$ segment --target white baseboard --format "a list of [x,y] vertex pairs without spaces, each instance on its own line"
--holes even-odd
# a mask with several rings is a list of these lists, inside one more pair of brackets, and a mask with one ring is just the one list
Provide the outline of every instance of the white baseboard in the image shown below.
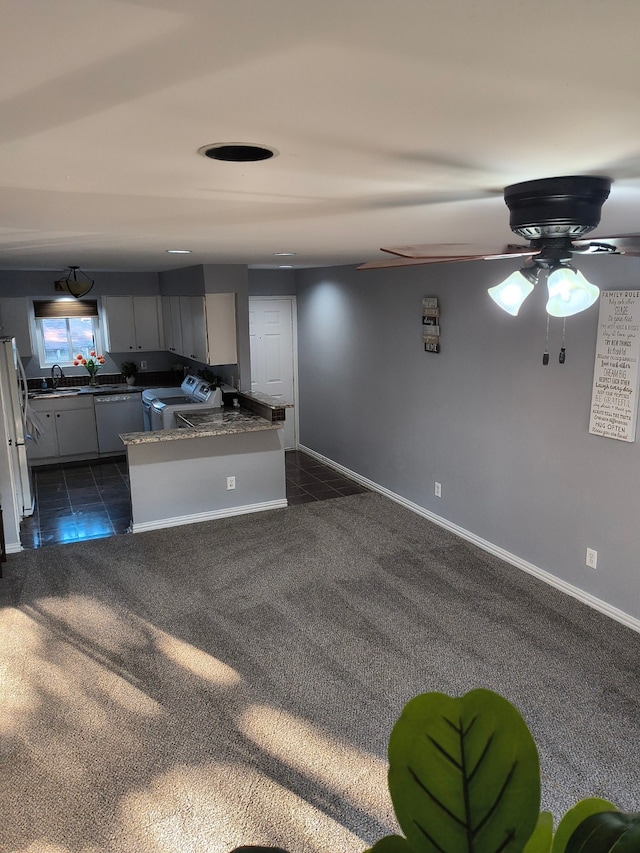
[[24,549],[20,542],[16,543],[6,543],[5,548],[7,554],[10,554],[22,552]]
[[311,456],[324,464],[345,475],[371,490],[381,494],[477,546],[483,550],[524,571],[635,631],[640,633],[640,621],[606,602],[566,582],[552,574],[489,542],[401,496],[389,490],[303,445],[299,445],[299,450]]
[[288,504],[286,498],[259,503],[181,516],[173,517],[151,522],[134,523],[131,528],[132,533],[136,533],[214,520],[232,516],[252,513],[274,509],[286,508]]

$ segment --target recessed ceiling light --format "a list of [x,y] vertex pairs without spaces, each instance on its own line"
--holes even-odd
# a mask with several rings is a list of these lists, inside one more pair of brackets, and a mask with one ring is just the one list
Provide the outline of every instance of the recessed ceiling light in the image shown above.
[[294,252],[278,252],[274,253],[274,256],[279,257],[291,257],[296,255],[298,253]]
[[281,269],[293,269],[293,265],[279,265],[278,268]]
[[237,162],[241,163],[262,161],[277,156],[278,152],[276,149],[256,144],[240,143],[217,143],[217,144],[202,146],[197,152],[201,155],[211,159],[227,162]]
[[169,250],[166,250],[167,253],[174,254],[188,254],[192,253],[192,250],[180,249],[173,249]]

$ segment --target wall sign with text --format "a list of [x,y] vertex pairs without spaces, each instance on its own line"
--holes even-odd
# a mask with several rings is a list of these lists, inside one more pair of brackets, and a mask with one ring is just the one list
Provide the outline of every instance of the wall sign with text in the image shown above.
[[425,351],[435,353],[440,353],[440,311],[437,297],[424,297],[422,301],[423,314],[422,318],[423,330],[422,339]]
[[629,442],[635,441],[638,401],[638,392],[640,345],[640,291],[636,290],[606,291],[601,293],[600,301],[589,432],[593,434]]

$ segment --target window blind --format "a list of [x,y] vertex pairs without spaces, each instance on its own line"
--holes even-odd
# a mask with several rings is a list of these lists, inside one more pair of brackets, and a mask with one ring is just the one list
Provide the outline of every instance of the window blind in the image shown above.
[[34,301],[34,312],[36,318],[59,318],[82,317],[98,317],[97,300],[44,300],[40,301]]

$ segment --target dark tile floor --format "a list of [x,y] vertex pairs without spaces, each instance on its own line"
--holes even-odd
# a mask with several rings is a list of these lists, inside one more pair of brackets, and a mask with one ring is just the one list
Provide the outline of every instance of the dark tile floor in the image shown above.
[[312,457],[300,451],[287,451],[285,455],[286,479],[286,492],[288,503],[292,505],[362,493],[368,490],[354,481],[342,475],[333,469],[320,463]]
[[[130,502],[126,460],[124,456],[101,462],[64,464],[33,468],[35,507],[34,515],[24,520],[21,526],[22,547],[31,549],[53,544],[106,537],[127,532],[130,524]],[[290,505],[299,504],[360,493],[367,490],[358,484],[300,451],[288,451],[285,455],[286,475],[286,495]]]
[[33,468],[35,507],[34,515],[24,520],[21,526],[21,541],[24,548],[36,548],[47,545],[104,537],[126,532],[131,521],[129,489],[125,456],[107,461],[87,463],[71,463]]

